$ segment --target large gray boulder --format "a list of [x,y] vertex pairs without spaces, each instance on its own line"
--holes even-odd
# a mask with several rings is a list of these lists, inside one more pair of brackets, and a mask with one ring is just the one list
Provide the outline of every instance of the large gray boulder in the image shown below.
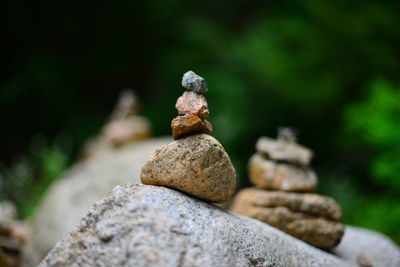
[[392,240],[381,234],[370,230],[362,229],[357,227],[347,226],[345,230],[345,234],[339,246],[334,249],[333,252],[340,257],[352,262],[357,263],[363,267],[392,266],[400,267],[400,252],[398,247]]
[[[49,266],[341,266],[358,266],[348,257],[344,259],[311,246],[259,221],[231,213],[180,192],[163,187],[128,184],[116,187],[103,199],[92,206],[77,228],[56,245],[41,264],[42,267]],[[395,259],[399,254],[398,248],[393,243],[391,249],[396,255],[388,253],[394,260],[386,265],[373,265],[376,266],[399,266]],[[385,250],[379,252],[385,255]]]
[[133,182],[134,183],[140,183],[140,171],[150,155],[157,148],[172,141],[172,138],[160,138],[126,145],[117,149],[113,149],[105,145],[101,146],[97,145],[96,153],[91,153],[91,156],[84,161],[76,165],[70,170],[59,180],[53,184],[44,197],[35,217],[32,223],[32,235],[25,246],[23,253],[23,266],[36,266],[54,246],[58,241],[76,226],[87,211],[91,204],[100,199],[110,190],[117,185]]

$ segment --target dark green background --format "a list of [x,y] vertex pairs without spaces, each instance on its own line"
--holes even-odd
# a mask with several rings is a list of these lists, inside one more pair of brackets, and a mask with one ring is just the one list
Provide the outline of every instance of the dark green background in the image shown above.
[[12,199],[19,206],[21,217],[32,215],[43,191],[60,173],[72,163],[83,143],[90,137],[95,136],[111,111],[121,90],[128,87],[135,89],[143,103],[142,113],[151,120],[155,136],[170,134],[170,121],[176,115],[175,100],[183,91],[180,84],[183,73],[192,70],[205,77],[209,86],[207,97],[215,130],[213,135],[219,139],[231,156],[239,175],[241,186],[247,186],[246,165],[259,135],[275,136],[277,126],[293,126],[300,132],[299,141],[317,152],[313,165],[320,178],[320,193],[334,196],[344,208],[344,222],[382,231],[400,242],[398,227],[400,220],[400,95],[399,91],[400,47],[400,3],[396,1],[320,1],[316,0],[294,1],[212,1],[165,0],[161,1],[71,1],[65,2],[43,1],[17,1],[2,2],[0,10],[1,31],[0,116],[1,163],[0,198]]

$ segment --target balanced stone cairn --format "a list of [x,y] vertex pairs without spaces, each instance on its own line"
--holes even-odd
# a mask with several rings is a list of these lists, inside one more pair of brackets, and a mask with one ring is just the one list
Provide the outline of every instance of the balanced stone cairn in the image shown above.
[[186,90],[181,97],[178,98],[176,105],[179,116],[172,120],[171,124],[173,137],[175,141],[159,148],[155,151],[142,169],[141,174],[141,180],[143,184],[162,186],[173,188],[210,202],[225,202],[233,196],[236,186],[236,173],[229,157],[220,143],[214,138],[208,135],[212,130],[212,124],[206,120],[209,114],[208,105],[204,95],[208,90],[207,85],[203,78],[197,75],[194,72],[190,71],[183,75],[182,85]]
[[122,146],[122,145],[146,139],[151,136],[150,122],[145,118],[137,115],[139,108],[139,102],[133,91],[128,89],[122,92],[119,98],[119,101],[110,118],[110,120],[104,127],[102,131],[102,135],[106,141],[115,146]]
[[151,137],[151,125],[149,120],[143,116],[137,115],[140,108],[140,103],[134,92],[130,89],[125,89],[120,95],[117,104],[107,122],[102,129],[101,134],[87,142],[82,151],[80,157],[81,160],[86,160],[100,154],[108,154],[110,150],[119,149],[136,142],[142,141]]
[[340,223],[341,215],[341,208],[332,198],[304,192],[314,192],[317,185],[317,178],[315,174],[309,167],[313,154],[310,150],[297,144],[294,133],[288,128],[281,128],[278,132],[278,140],[265,137],[261,137],[256,144],[257,153],[250,158],[249,165],[249,172],[250,180],[256,187],[242,190],[235,198],[231,207],[231,211],[260,220],[277,228],[295,237],[320,248],[329,249],[338,245],[344,233],[344,226]]

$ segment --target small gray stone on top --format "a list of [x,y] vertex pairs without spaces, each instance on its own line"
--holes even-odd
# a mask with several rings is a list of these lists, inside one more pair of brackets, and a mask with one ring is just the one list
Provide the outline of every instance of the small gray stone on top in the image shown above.
[[289,127],[279,127],[278,130],[278,138],[276,139],[283,141],[292,143],[296,143],[297,142],[297,138],[296,131],[293,129]]
[[204,79],[200,76],[196,74],[192,71],[188,71],[183,75],[182,82],[182,86],[186,88],[188,90],[193,91],[199,94],[205,94],[208,90],[207,84],[206,83]]

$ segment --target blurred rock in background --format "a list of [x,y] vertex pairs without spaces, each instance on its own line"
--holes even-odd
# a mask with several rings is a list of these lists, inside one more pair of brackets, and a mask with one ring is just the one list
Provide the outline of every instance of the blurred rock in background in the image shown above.
[[350,262],[355,263],[362,267],[389,266],[400,266],[400,249],[389,237],[377,232],[353,226],[346,226],[345,230],[345,234],[340,244],[330,252]]
[[15,206],[10,202],[4,201],[6,202],[0,202],[0,266],[19,266],[21,262],[20,261],[20,256],[23,244],[29,236],[30,229],[26,223],[16,220],[16,216],[17,214]]
[[36,266],[56,243],[76,225],[92,203],[102,198],[104,194],[116,185],[128,183],[140,183],[140,172],[149,155],[158,147],[167,143],[173,139],[165,137],[150,139],[150,123],[144,118],[136,115],[138,107],[137,98],[130,92],[124,92],[121,96],[120,100],[109,121],[104,127],[100,135],[85,146],[82,153],[82,160],[73,166],[57,181],[51,186],[44,196],[32,222],[32,235],[28,240],[23,251],[23,266]]
[[87,211],[90,205],[96,201],[102,198],[104,194],[117,185],[128,183],[140,183],[140,172],[148,157],[155,149],[162,145],[169,143],[173,139],[169,138],[157,138],[126,145],[116,150],[104,151],[97,155],[93,155],[84,162],[78,163],[65,173],[58,181],[53,184],[45,195],[32,223],[32,236],[28,241],[24,248],[23,259],[23,266],[36,266],[56,243],[71,230],[72,230],[79,220]]
[[82,159],[89,157],[95,154],[101,153],[101,151],[108,152],[109,150],[123,145],[150,138],[151,134],[151,126],[149,120],[146,118],[137,114],[140,107],[138,100],[132,90],[127,89],[121,93],[119,100],[114,110],[111,115],[109,120],[103,128],[101,134],[96,138],[87,142],[81,154]]

